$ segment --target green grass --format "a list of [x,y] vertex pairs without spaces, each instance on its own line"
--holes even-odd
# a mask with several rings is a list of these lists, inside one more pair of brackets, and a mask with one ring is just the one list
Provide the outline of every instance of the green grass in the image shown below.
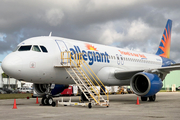
[[161,90],[158,92],[167,92],[167,90]]
[[[167,91],[168,90],[161,90],[158,92],[173,92],[171,90]],[[176,92],[180,92],[179,90],[176,90]]]
[[32,96],[32,94],[30,93],[26,93],[22,94],[20,93],[18,94],[0,94],[0,99],[20,99],[29,97],[30,99]]

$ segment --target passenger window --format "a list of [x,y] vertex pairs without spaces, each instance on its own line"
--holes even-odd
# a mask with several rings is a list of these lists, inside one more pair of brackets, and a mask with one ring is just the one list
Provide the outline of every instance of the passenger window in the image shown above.
[[118,61],[119,60],[119,56],[117,56]]
[[27,45],[29,46],[22,46],[17,50],[20,51],[30,51],[31,47],[31,45]]
[[44,46],[40,46],[41,50],[44,52],[48,52],[46,48]]
[[41,51],[37,45],[34,45],[32,49],[34,51],[41,52]]

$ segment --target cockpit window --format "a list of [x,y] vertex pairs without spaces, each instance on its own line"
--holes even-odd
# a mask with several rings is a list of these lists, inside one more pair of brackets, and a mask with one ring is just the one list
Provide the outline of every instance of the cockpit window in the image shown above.
[[41,51],[37,45],[33,45],[32,51],[33,50],[34,51],[41,52]]
[[20,46],[18,46],[12,51],[14,52],[18,50]]
[[44,52],[48,52],[46,48],[44,46],[40,46],[41,50]]
[[22,46],[17,50],[20,51],[30,51],[31,47],[31,45],[26,45],[28,46]]

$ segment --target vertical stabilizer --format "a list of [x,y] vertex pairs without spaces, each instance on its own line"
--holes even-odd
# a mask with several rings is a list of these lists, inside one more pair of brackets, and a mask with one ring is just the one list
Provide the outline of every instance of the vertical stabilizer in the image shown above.
[[171,32],[172,24],[172,20],[168,19],[167,23],[165,27],[164,32],[162,36],[162,38],[157,52],[156,55],[158,55],[162,57],[169,58],[170,54],[170,50],[171,38]]

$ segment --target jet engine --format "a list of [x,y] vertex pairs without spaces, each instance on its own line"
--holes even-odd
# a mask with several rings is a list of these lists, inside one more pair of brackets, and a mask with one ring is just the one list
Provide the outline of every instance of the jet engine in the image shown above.
[[135,74],[132,78],[130,83],[131,87],[131,88],[136,95],[146,97],[152,96],[156,94],[158,92],[159,92],[163,85],[162,80],[157,76],[159,75],[143,72],[142,72]]
[[[47,88],[48,90],[48,84],[34,84],[33,87],[34,85],[34,89],[37,94],[41,96],[45,95],[46,93]],[[68,86],[64,85],[55,84],[54,89],[52,89],[51,94],[52,96],[53,94],[53,96],[58,94],[62,92],[64,89],[68,88]]]

